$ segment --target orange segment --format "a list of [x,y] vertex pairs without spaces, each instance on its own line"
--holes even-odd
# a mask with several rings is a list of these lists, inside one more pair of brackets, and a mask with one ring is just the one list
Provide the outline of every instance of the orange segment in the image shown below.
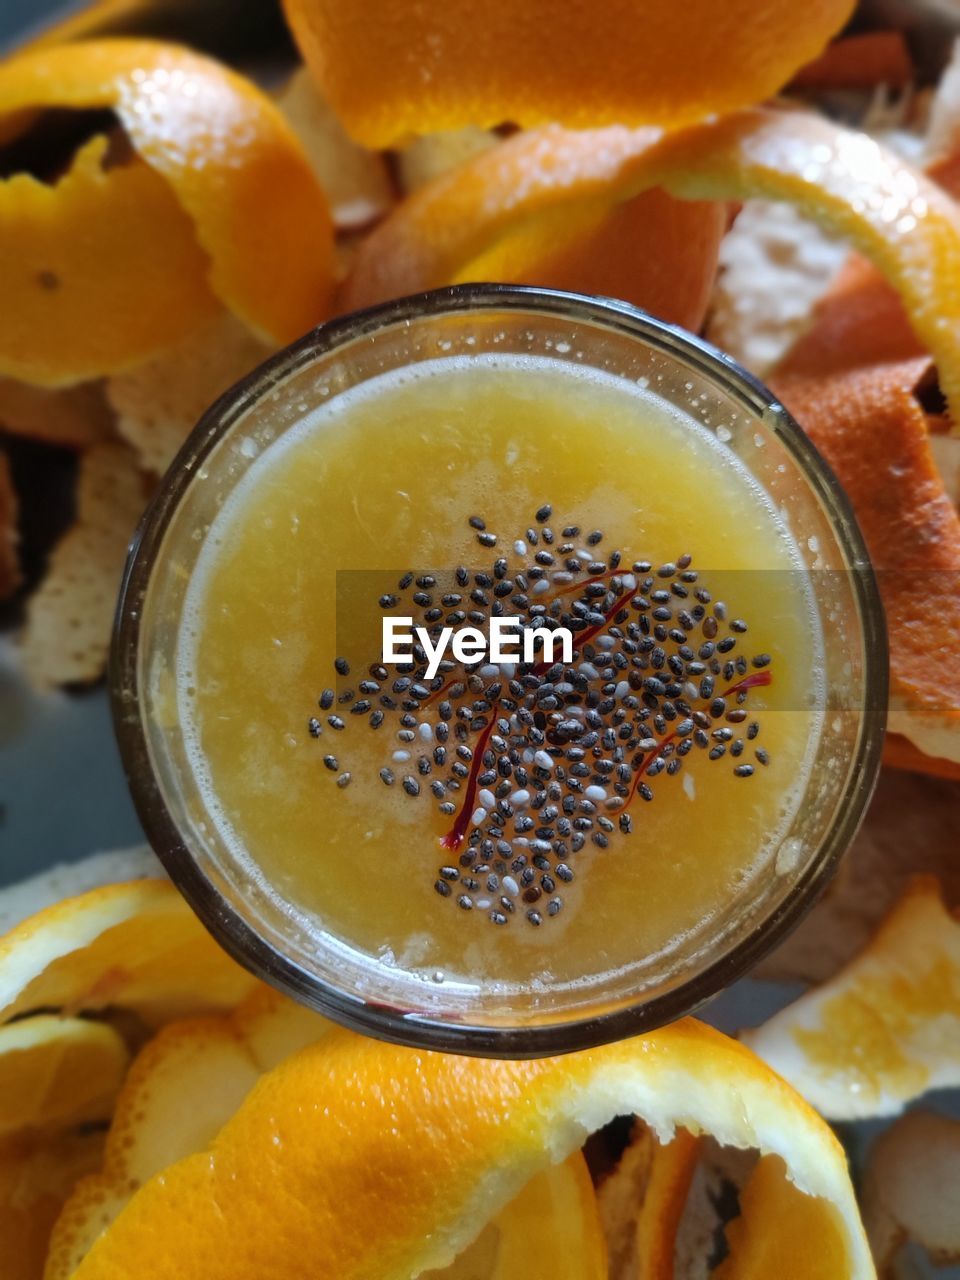
[[608,0],[601,9],[580,0],[566,2],[490,0],[481,10],[467,0],[411,7],[400,0],[285,0],[286,15],[308,66],[352,134],[367,146],[389,146],[418,133],[508,121],[527,126],[553,121],[580,127],[621,121],[679,126],[764,99],[781,87],[796,69],[816,56],[853,10],[852,0],[811,0],[800,8],[788,0],[771,0],[760,6],[745,0],[689,0],[680,6],[672,0]]
[[189,219],[162,178],[141,161],[104,170],[107,138],[95,137],[80,150],[70,170],[52,187],[24,174],[0,182],[0,276],[4,283],[4,304],[0,313],[0,373],[30,382],[53,386],[123,369],[173,341],[215,312],[218,304],[206,281],[208,266]]
[[[332,231],[326,201],[300,143],[276,106],[251,82],[217,63],[179,46],[150,41],[117,39],[91,41],[29,52],[7,63],[0,72],[0,123],[43,108],[112,108],[140,158],[164,181],[193,225],[197,241],[209,260],[208,273],[196,272],[228,307],[266,338],[287,342],[326,315],[332,278]],[[135,278],[126,282],[146,310],[157,310]],[[113,264],[108,256],[96,259],[96,270],[110,271]]]
[[653,130],[616,128],[574,133],[554,126],[515,136],[412,195],[364,242],[344,292],[349,306],[451,282],[471,263],[508,237],[561,210],[572,218],[615,205],[658,185],[685,199],[738,200],[754,197],[789,200],[822,225],[847,238],[874,262],[901,296],[915,334],[936,360],[942,385],[951,406],[960,406],[960,209],[941,188],[868,137],[804,113],[757,109],[666,137]]
[[712,1280],[810,1280],[846,1280],[849,1274],[844,1237],[844,1224],[835,1207],[824,1200],[798,1196],[790,1183],[783,1161],[776,1157],[767,1157],[759,1161],[741,1194],[741,1215],[727,1229],[729,1255],[712,1274]]
[[945,908],[936,880],[918,877],[862,952],[832,979],[810,991],[757,1029],[745,1034],[744,1040],[786,1079],[794,1083],[823,1114],[839,1120],[898,1113],[906,1102],[929,1089],[960,1084],[960,925]]
[[781,1155],[800,1193],[822,1198],[836,1206],[849,1280],[872,1277],[873,1272],[841,1148],[828,1128],[798,1096],[745,1048],[688,1019],[647,1037],[553,1059],[523,1062],[476,1060],[401,1048],[336,1030],[291,1058],[262,1079],[208,1150],[183,1160],[143,1186],[76,1271],[76,1280],[128,1277],[148,1258],[153,1279],[269,1274],[275,1280],[309,1275],[335,1275],[342,1280],[374,1274],[405,1275],[448,1265],[534,1176],[578,1150],[587,1134],[619,1114],[637,1112],[666,1138],[676,1126],[715,1133],[721,1142]]

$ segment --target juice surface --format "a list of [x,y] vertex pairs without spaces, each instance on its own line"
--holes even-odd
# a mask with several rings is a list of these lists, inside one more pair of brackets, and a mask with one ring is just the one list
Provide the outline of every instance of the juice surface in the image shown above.
[[[474,982],[567,984],[647,963],[709,932],[745,898],[796,805],[820,727],[819,632],[796,548],[772,503],[708,430],[621,379],[578,371],[556,360],[480,357],[432,361],[411,373],[385,375],[315,411],[253,465],[212,528],[191,586],[178,660],[180,717],[192,746],[192,764],[216,807],[216,820],[241,859],[286,902],[356,950],[400,966]],[[532,545],[521,558],[513,547],[529,527],[552,529],[556,545],[565,526],[604,536],[587,553],[662,564],[690,554],[700,582],[750,627],[735,653],[769,656],[770,685],[751,689],[745,707],[760,730],[747,741],[747,724],[730,726],[741,754],[711,760],[706,750],[690,750],[678,775],[649,779],[653,800],[630,799],[631,835],[621,833],[617,812],[605,848],[590,839],[568,860],[576,879],[555,887],[563,908],[550,918],[541,899],[542,927],[529,927],[523,901],[500,928],[489,920],[501,894],[480,885],[470,911],[436,888],[438,866],[458,859],[440,845],[455,819],[441,812],[428,784],[450,769],[418,773],[417,758],[432,755],[436,740],[418,727],[413,743],[398,739],[395,717],[374,730],[346,704],[318,710],[320,691],[354,689],[379,659],[380,594],[408,570],[450,578],[456,566],[487,572],[496,557],[534,562]],[[469,517],[480,516],[498,545],[483,547]],[[341,655],[351,663],[350,677],[337,677],[333,663]],[[433,726],[440,717],[434,701],[417,718]],[[400,784],[410,774],[421,788],[415,797]],[[467,781],[445,801],[464,803]],[[534,516],[548,502],[553,509],[545,525]],[[338,732],[327,721],[332,712],[345,722]],[[397,777],[390,787],[380,777],[385,767]],[[749,761],[752,777],[733,772]]]

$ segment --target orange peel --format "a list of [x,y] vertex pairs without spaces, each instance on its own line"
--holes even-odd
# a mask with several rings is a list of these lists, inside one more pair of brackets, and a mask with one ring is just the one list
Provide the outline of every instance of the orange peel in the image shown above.
[[680,1128],[669,1143],[656,1145],[653,1152],[645,1194],[636,1225],[637,1249],[636,1280],[673,1280],[677,1237],[700,1152],[700,1138]]
[[108,139],[98,135],[81,148],[68,172],[52,187],[22,173],[0,183],[0,274],[4,281],[5,304],[0,322],[0,373],[30,383],[54,386],[75,382],[126,366],[169,344],[217,309],[217,301],[207,285],[207,260],[198,245],[191,222],[162,178],[140,161],[104,170]]
[[[34,50],[8,61],[0,71],[0,126],[28,123],[31,113],[50,108],[75,109],[108,108],[114,111],[140,161],[163,187],[193,235],[191,270],[181,263],[160,264],[176,274],[179,286],[210,291],[267,341],[287,342],[326,315],[332,280],[332,230],[326,199],[299,141],[277,107],[254,84],[220,64],[177,45],[145,40],[105,39]],[[135,274],[124,281],[132,297],[125,306],[156,314],[158,306]],[[109,253],[83,257],[89,268],[115,283],[122,276]],[[113,369],[131,363],[123,324],[115,325]],[[61,356],[61,377],[81,377],[65,351]],[[33,342],[50,341],[43,329],[33,332]],[[189,331],[185,316],[175,337]]]
[[61,1207],[74,1184],[98,1165],[103,1145],[103,1133],[97,1130],[56,1134],[25,1134],[0,1142],[0,1271],[6,1280],[39,1280],[43,1273],[50,1233]]
[[304,1258],[314,1274],[336,1274],[344,1280],[372,1273],[402,1275],[447,1265],[534,1176],[579,1149],[586,1135],[618,1114],[637,1112],[666,1140],[678,1125],[696,1132],[712,1130],[722,1142],[782,1155],[798,1192],[821,1197],[837,1208],[850,1280],[872,1277],[873,1272],[842,1150],[824,1121],[744,1047],[689,1019],[650,1036],[554,1059],[520,1062],[467,1059],[385,1045],[337,1029],[287,1060],[260,1081],[208,1150],[175,1164],[142,1187],[77,1268],[76,1280],[120,1277],[149,1259],[150,1277],[224,1276],[261,1271],[279,1279],[304,1275]]
[[62,1128],[90,1123],[101,1123],[110,1117],[130,1058],[122,1038],[110,1026],[84,1019],[37,1015],[0,1027],[0,1141],[19,1131]]
[[850,0],[811,0],[801,10],[787,0],[770,0],[760,8],[746,0],[730,0],[722,6],[699,0],[678,6],[669,0],[607,0],[600,21],[595,7],[585,3],[552,4],[538,0],[519,5],[493,0],[480,12],[467,0],[413,8],[396,0],[284,0],[288,21],[308,67],[352,135],[370,147],[390,146],[423,132],[512,122],[526,127],[554,120],[575,128],[619,122],[680,126],[751,104],[772,95],[840,29],[854,8]]
[[876,89],[880,84],[890,89],[902,89],[913,82],[915,74],[910,52],[902,32],[898,30],[879,30],[859,33],[841,38],[831,43],[819,56],[799,70],[790,82],[789,90]]
[[233,1007],[258,984],[218,947],[168,880],[143,880],[111,885],[56,903],[17,925],[0,940],[0,1023],[38,1009],[57,1009],[69,1015],[116,1007],[134,1012],[150,1025],[159,1025],[177,1016]]
[[782,1159],[767,1156],[758,1162],[740,1194],[741,1215],[731,1223],[726,1232],[729,1254],[712,1274],[712,1280],[769,1280],[774,1275],[780,1280],[845,1280],[849,1274],[844,1237],[844,1227],[835,1207],[825,1200],[797,1196],[791,1186]]
[[926,756],[960,763],[960,516],[947,495],[932,452],[925,415],[913,392],[930,367],[923,356],[900,363],[887,363],[830,374],[782,373],[773,379],[773,387],[832,466],[851,499],[877,573],[887,621],[891,663],[890,728],[907,736]]
[[793,1085],[823,1114],[836,1120],[897,1114],[906,1103],[929,1089],[960,1084],[960,926],[944,905],[936,879],[917,876],[867,946],[832,979],[816,987],[742,1039]]
[[[960,410],[960,209],[941,187],[862,133],[849,131],[808,113],[758,108],[667,136],[655,130],[614,127],[577,133],[552,125],[511,138],[412,195],[369,236],[360,250],[342,296],[351,307],[461,279],[464,269],[498,243],[560,209],[573,218],[618,204],[656,186],[685,199],[726,201],[759,197],[793,202],[810,218],[849,240],[875,264],[902,299],[916,340],[934,356],[948,404]],[[952,412],[954,430],[960,430],[960,413]]]

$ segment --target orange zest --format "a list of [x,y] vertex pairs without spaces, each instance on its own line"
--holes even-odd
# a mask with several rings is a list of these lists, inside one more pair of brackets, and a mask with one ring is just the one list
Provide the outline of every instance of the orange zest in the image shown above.
[[[163,214],[169,223],[179,212],[178,241],[189,262],[158,256],[155,271],[175,275],[178,289],[204,294],[204,302],[181,315],[179,333],[187,333],[191,322],[209,313],[213,294],[264,338],[287,342],[327,314],[332,277],[332,228],[325,198],[301,146],[277,107],[254,84],[219,64],[179,46],[152,41],[119,39],[91,41],[29,52],[6,63],[0,72],[0,128],[9,136],[45,109],[112,109],[141,164],[122,166],[134,173],[143,168],[169,194],[166,207],[155,194],[123,219],[144,224],[140,235],[163,248],[173,233],[161,221],[159,238],[152,223]],[[131,344],[126,341],[127,318],[136,305],[157,325],[176,325],[177,308],[165,320],[156,313],[164,311],[130,261],[119,263],[105,250],[111,240],[96,239],[87,247],[83,238],[98,235],[95,222],[77,220],[75,227],[56,227],[58,236],[74,231],[73,270],[86,270],[87,305],[104,307],[103,327],[114,321],[114,346],[108,372],[132,363]],[[59,380],[90,376],[89,361],[81,368],[68,348],[59,352]],[[37,271],[53,268],[41,257],[30,263],[21,237],[14,237],[17,253]],[[40,200],[36,181],[22,175],[10,180]],[[56,350],[47,328],[33,330],[34,343]],[[157,333],[152,349],[158,350],[174,336],[164,330]],[[0,352],[9,363],[13,355],[0,342]],[[125,237],[138,235],[127,226]],[[110,186],[120,180],[112,171]]]
[[208,1149],[177,1163],[139,1189],[108,1231],[98,1239],[75,1273],[76,1280],[127,1276],[147,1254],[155,1280],[262,1273],[278,1279],[303,1275],[303,1258],[310,1258],[311,1272],[347,1280],[376,1272],[401,1275],[447,1266],[535,1175],[579,1149],[586,1134],[618,1114],[637,1112],[666,1138],[678,1124],[694,1132],[711,1131],[723,1142],[781,1155],[798,1193],[824,1199],[836,1208],[849,1280],[866,1280],[874,1276],[842,1150],[828,1128],[802,1100],[745,1048],[688,1019],[649,1036],[549,1060],[507,1062],[414,1051],[336,1030],[288,1059],[262,1079]]
[[575,128],[619,122],[680,126],[751,104],[775,93],[797,69],[818,55],[851,14],[852,0],[811,0],[800,8],[786,0],[770,0],[761,6],[742,0],[717,5],[709,0],[689,0],[681,6],[670,0],[608,0],[601,12],[581,0],[560,5],[534,0],[519,6],[506,0],[492,0],[480,11],[468,0],[414,7],[396,0],[284,0],[288,21],[310,70],[353,136],[370,147],[391,146],[419,133],[512,122],[526,127],[554,120]]

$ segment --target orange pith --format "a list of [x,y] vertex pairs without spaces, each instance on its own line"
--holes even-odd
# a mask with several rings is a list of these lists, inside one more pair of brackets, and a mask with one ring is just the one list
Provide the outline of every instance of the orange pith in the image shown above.
[[850,1280],[873,1275],[841,1150],[826,1125],[748,1051],[700,1024],[685,1020],[648,1037],[554,1059],[525,1062],[472,1060],[387,1046],[344,1032],[334,1032],[291,1058],[261,1080],[209,1150],[180,1162],[145,1184],[77,1269],[76,1280],[126,1276],[134,1264],[149,1277],[228,1276],[263,1273],[274,1277],[404,1275],[444,1265],[539,1171],[578,1149],[587,1133],[618,1113],[637,1111],[667,1135],[675,1123],[695,1131],[712,1130],[722,1141],[782,1154],[799,1188],[828,1200],[838,1208]]
[[[332,278],[332,234],[326,201],[299,142],[273,103],[255,85],[219,64],[176,45],[150,41],[117,39],[92,41],[25,53],[0,68],[0,128],[8,135],[26,127],[36,113],[45,109],[112,108],[139,158],[132,172],[146,166],[168,197],[129,211],[124,220],[134,222],[147,211],[142,234],[148,237],[159,218],[158,268],[172,274],[188,300],[192,290],[203,295],[204,307],[187,308],[180,322],[179,335],[210,312],[214,294],[256,331],[273,340],[286,342],[326,315]],[[177,309],[163,320],[134,263],[114,261],[102,240],[85,247],[82,238],[95,233],[86,222],[71,229],[77,242],[69,260],[73,270],[83,269],[86,304],[104,307],[103,327],[115,320],[110,363],[98,370],[74,357],[69,343],[52,352],[40,374],[50,383],[120,369],[144,354],[145,335],[137,346],[126,338],[126,316],[138,305],[157,326],[151,350],[170,345]],[[165,225],[173,220],[172,209],[180,215],[175,246],[184,241],[192,254],[189,262],[160,256],[173,232]],[[0,369],[7,367],[16,353],[0,330]],[[48,266],[41,254],[33,264],[17,239],[17,251],[36,272]],[[34,343],[51,347],[48,328],[33,330]],[[135,228],[124,227],[123,236],[135,237]],[[121,179],[110,173],[110,187]]]
[[384,147],[421,133],[508,121],[526,126],[552,121],[579,127],[617,122],[683,125],[764,99],[781,87],[796,69],[816,56],[853,10],[851,0],[813,0],[799,9],[787,0],[772,0],[761,6],[738,0],[719,5],[703,0],[677,5],[670,0],[608,0],[601,10],[583,0],[558,5],[539,0],[520,5],[494,0],[479,11],[468,0],[414,7],[396,0],[285,0],[288,20],[309,68],[351,132],[361,143]]

